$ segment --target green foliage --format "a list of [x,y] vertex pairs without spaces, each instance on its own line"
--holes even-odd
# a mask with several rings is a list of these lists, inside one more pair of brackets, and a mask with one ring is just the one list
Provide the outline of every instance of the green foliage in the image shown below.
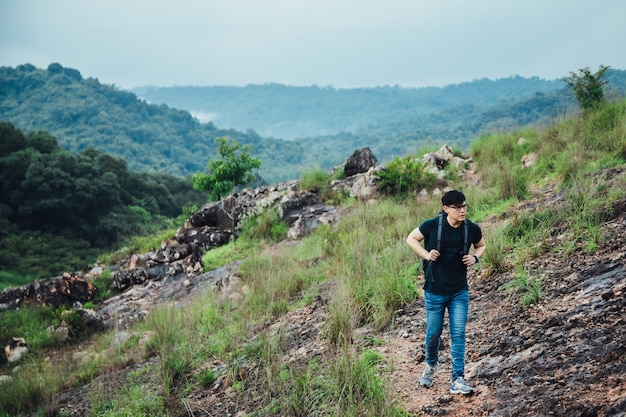
[[244,243],[242,244],[234,242],[229,243],[229,244],[214,248],[212,248],[204,253],[202,259],[205,271],[211,271],[219,268],[245,257],[245,255],[251,253],[246,247],[251,246]]
[[[113,286],[112,273],[110,269],[106,269],[103,273],[95,277],[92,282],[97,289],[96,296],[92,303],[97,303],[105,300],[116,294],[116,290]],[[85,303],[84,307],[89,308],[88,304]]]
[[515,278],[503,285],[500,289],[504,291],[512,291],[514,294],[521,295],[520,301],[522,305],[526,306],[537,302],[541,299],[543,282],[542,278],[539,276],[531,274],[526,268],[518,268],[518,270]]
[[104,383],[94,384],[91,395],[91,401],[94,415],[105,417],[133,416],[142,417],[165,417],[169,415],[166,409],[167,404],[167,400],[162,394],[151,387],[149,380],[150,374],[139,372],[134,372],[129,375],[123,383],[115,385],[111,388],[106,387]]
[[[251,126],[262,135],[296,140],[304,137],[307,152],[317,145],[311,138],[322,138],[335,132],[352,132],[358,137],[368,136],[364,142],[370,146],[375,142],[374,152],[386,160],[415,151],[415,138],[426,138],[425,143],[438,139],[448,142],[464,134],[462,125],[473,124],[481,113],[496,102],[513,103],[520,100],[533,98],[537,92],[547,94],[561,88],[562,82],[515,76],[494,81],[485,79],[443,87],[409,88],[390,86],[345,89],[319,86],[298,87],[276,84],[250,85],[243,87],[210,86],[200,87],[140,87],[132,90],[154,103],[163,103],[176,108],[219,114],[218,124],[244,130]],[[544,103],[536,102],[531,116],[537,117],[548,111]],[[348,135],[341,135],[342,140],[327,141],[342,146],[342,142],[354,140]],[[344,159],[361,146],[355,146],[340,154]]]
[[218,375],[211,369],[207,368],[199,372],[197,376],[198,381],[202,386],[206,388],[210,388],[215,382],[218,378]]
[[20,287],[29,284],[36,280],[40,278],[35,275],[23,275],[6,271],[0,271],[0,291],[6,288],[13,287]]
[[[160,172],[185,177],[204,169],[206,161],[217,158],[214,138],[227,136],[254,148],[262,166],[259,173],[269,183],[297,178],[299,172],[316,167],[329,170],[343,162],[356,149],[369,146],[382,164],[400,155],[407,155],[427,145],[450,145],[457,149],[467,149],[475,135],[485,131],[504,131],[521,126],[546,124],[567,113],[572,104],[560,80],[514,77],[496,80],[483,79],[444,87],[408,88],[393,86],[370,88],[338,89],[326,87],[296,87],[273,84],[238,87],[146,87],[135,89],[136,95],[91,78],[83,79],[79,71],[54,64],[57,69],[52,71],[28,65],[0,68],[0,120],[7,120],[26,131],[46,131],[56,137],[63,148],[75,154],[90,148],[124,159],[131,171]],[[623,97],[625,72],[610,69],[610,86],[615,97]],[[220,115],[214,122],[200,121],[202,113]],[[232,129],[220,129],[214,123]]]
[[520,248],[520,252],[525,252],[526,255],[535,257],[545,252],[548,248],[548,238],[555,228],[564,227],[563,219],[558,210],[552,209],[546,209],[546,210],[534,212],[526,211],[515,217],[511,223],[505,227],[504,232],[508,242]]
[[306,190],[311,191],[317,193],[321,195],[324,195],[330,184],[330,174],[325,171],[321,170],[311,170],[313,171],[308,171],[302,175],[300,179],[299,186],[300,190]]
[[260,160],[250,155],[250,147],[246,145],[242,145],[235,140],[229,140],[226,138],[221,137],[216,139],[218,146],[218,152],[222,159],[218,160],[209,160],[207,167],[207,174],[196,172],[191,179],[194,189],[199,191],[208,192],[213,200],[217,201],[231,192],[235,187],[248,185],[256,177],[252,174],[252,170],[259,168],[261,164]]
[[[64,369],[44,361],[29,361],[20,363],[18,372],[12,376],[12,381],[3,383],[0,393],[0,415],[8,417],[27,415],[35,415],[28,412],[39,410],[38,415],[49,415],[54,414],[56,396],[58,391],[62,386],[62,381],[65,376]],[[8,374],[9,370],[5,370],[2,374]]]
[[[528,172],[522,169],[520,162],[524,154],[528,153],[536,139],[536,134],[530,130],[513,132],[505,135],[482,135],[472,146],[472,154],[481,167],[482,180],[496,189],[501,198],[522,200],[528,196],[527,186],[528,178]],[[520,138],[524,138],[520,143]]]
[[198,348],[193,341],[197,339],[193,334],[198,319],[197,312],[168,306],[154,310],[150,315],[148,325],[157,334],[153,340],[153,345],[160,362],[159,377],[165,392],[169,394],[176,385],[180,378],[193,368],[195,352]]
[[386,382],[378,374],[378,366],[384,359],[380,354],[366,350],[360,357],[353,351],[346,349],[332,361],[328,370],[316,360],[311,361],[304,365],[287,364],[278,372],[276,378],[269,383],[273,401],[259,415],[288,415],[298,417],[317,415],[379,417],[408,417],[409,414],[391,401]]
[[163,174],[134,173],[127,171],[125,162],[91,149],[73,155],[58,146],[55,138],[44,132],[39,131],[24,135],[10,123],[2,122],[0,126],[0,137],[6,138],[8,145],[0,155],[0,185],[4,191],[0,196],[0,223],[3,227],[0,233],[0,269],[15,275],[47,277],[71,270],[83,270],[87,264],[94,263],[100,250],[112,248],[132,236],[153,233],[167,226],[168,220],[179,215],[184,204],[199,204],[206,199],[201,193],[194,192],[188,181]]
[[507,269],[507,260],[510,256],[511,248],[513,246],[508,243],[505,233],[501,229],[489,234],[488,239],[488,249],[480,262],[485,265],[486,271],[485,277],[488,277],[504,271]]
[[[308,365],[301,367],[290,365],[281,370],[276,379],[274,390],[280,394],[277,399],[276,403],[269,405],[282,410],[288,415],[296,417],[305,417],[319,411],[324,405],[324,398],[328,385],[322,375],[322,368],[317,360],[313,360]],[[277,413],[269,411],[270,416]]]
[[329,204],[340,205],[349,200],[349,190],[333,190],[331,186],[331,180],[343,177],[343,170],[336,171],[333,176],[325,171],[317,169],[305,172],[301,177],[299,183],[299,190],[307,190],[317,194],[326,202]]
[[592,74],[589,68],[579,69],[578,74],[570,71],[570,76],[565,81],[573,92],[581,108],[585,111],[587,111],[599,106],[604,100],[604,91],[603,86],[608,82],[602,79],[609,67],[601,65],[595,74]]
[[330,402],[335,405],[332,409],[334,414],[344,416],[408,416],[408,414],[395,406],[389,401],[385,381],[378,376],[378,359],[372,363],[372,355],[359,358],[349,350],[345,350],[342,355],[338,356],[336,362],[331,365],[330,383],[332,388],[330,395],[335,400]]
[[34,352],[41,351],[43,348],[52,346],[55,342],[53,335],[45,329],[52,325],[58,325],[60,322],[60,311],[48,308],[44,309],[36,307],[25,306],[15,310],[8,310],[0,314],[0,340],[8,340],[12,337],[19,335],[27,340],[30,350]]
[[263,211],[262,213],[250,216],[241,226],[241,234],[244,239],[251,241],[266,241],[270,243],[278,242],[286,238],[289,228],[289,226],[281,220],[277,210],[275,209]]
[[381,180],[378,186],[381,192],[391,195],[401,195],[413,192],[416,193],[423,189],[431,189],[437,182],[437,175],[424,171],[424,165],[419,159],[409,156],[400,158],[396,158],[388,164],[377,174]]
[[338,292],[329,305],[329,315],[326,321],[324,331],[324,335],[333,349],[339,349],[351,345],[353,341],[353,332],[359,316],[354,300],[345,292]]

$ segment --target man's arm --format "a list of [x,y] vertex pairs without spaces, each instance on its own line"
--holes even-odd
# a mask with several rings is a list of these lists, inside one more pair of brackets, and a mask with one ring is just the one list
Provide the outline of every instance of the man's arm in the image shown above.
[[406,242],[412,249],[417,255],[429,261],[436,261],[440,254],[435,248],[430,251],[426,250],[422,244],[423,239],[424,241],[424,236],[421,232],[418,227],[413,230],[409,235],[406,240]]
[[469,266],[474,265],[478,263],[478,259],[485,253],[486,249],[486,244],[484,238],[481,238],[481,240],[473,245],[474,247],[474,253],[470,255],[465,255],[462,260],[465,265]]

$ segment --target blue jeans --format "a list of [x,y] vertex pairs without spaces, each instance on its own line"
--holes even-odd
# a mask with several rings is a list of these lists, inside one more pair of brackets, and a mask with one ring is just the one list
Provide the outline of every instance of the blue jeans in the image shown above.
[[424,295],[424,299],[426,311],[426,319],[427,327],[426,331],[425,350],[426,362],[430,365],[434,365],[438,363],[438,354],[441,336],[443,329],[444,314],[446,309],[448,310],[450,339],[450,351],[452,366],[452,381],[459,377],[464,377],[464,371],[466,340],[465,335],[469,306],[469,290],[464,290],[448,296],[437,295],[431,292],[425,291]]

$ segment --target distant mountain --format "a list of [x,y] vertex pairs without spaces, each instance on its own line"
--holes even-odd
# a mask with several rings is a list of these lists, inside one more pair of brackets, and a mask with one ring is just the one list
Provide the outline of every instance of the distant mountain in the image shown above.
[[394,86],[369,88],[337,89],[330,87],[296,87],[277,84],[253,85],[242,87],[209,86],[139,87],[131,90],[140,97],[154,104],[165,104],[169,106],[190,111],[194,117],[203,122],[211,121],[216,125],[241,130],[253,129],[262,136],[271,136],[292,140],[305,137],[333,135],[342,132],[357,134],[367,133],[372,127],[387,126],[393,123],[403,125],[411,121],[418,122],[423,129],[442,124],[440,118],[430,116],[441,115],[447,119],[454,114],[469,112],[471,116],[495,107],[508,107],[522,100],[529,99],[537,93],[548,94],[564,88],[565,84],[559,80],[548,81],[537,78],[524,78],[517,76],[495,81],[484,79],[445,87],[405,88]]
[[[304,172],[314,169],[329,169],[340,164],[357,149],[369,147],[381,163],[445,143],[465,151],[479,134],[492,130],[505,131],[522,126],[543,124],[577,109],[563,81],[516,77],[492,81],[485,79],[442,87],[413,88],[391,87],[340,89],[329,87],[292,87],[278,84],[252,85],[244,87],[142,87],[129,92],[101,83],[94,78],[83,79],[79,71],[53,63],[43,70],[28,64],[0,69],[0,121],[8,121],[25,132],[44,130],[55,136],[60,146],[72,152],[92,148],[127,161],[129,169],[186,176],[205,169],[207,161],[218,157],[215,141],[216,137],[227,136],[251,147],[254,155],[262,161],[260,175],[269,183],[298,178]],[[611,94],[624,96],[626,82],[626,71],[609,70],[606,74]]]

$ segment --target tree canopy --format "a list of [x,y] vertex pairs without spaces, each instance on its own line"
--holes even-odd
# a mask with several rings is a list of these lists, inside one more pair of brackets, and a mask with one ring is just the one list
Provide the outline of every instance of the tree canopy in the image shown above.
[[[136,234],[149,231],[155,226],[180,215],[184,204],[203,204],[207,198],[193,189],[188,179],[161,173],[141,173],[129,171],[125,161],[89,148],[77,154],[73,154],[59,147],[55,138],[46,131],[38,131],[25,134],[10,123],[0,121],[0,138],[3,145],[0,149],[0,223],[5,231],[0,237],[0,270],[32,271],[31,266],[38,272],[60,272],[59,258],[66,261],[66,267],[86,264],[96,249],[109,248]],[[50,242],[55,242],[54,258],[38,251]],[[21,253],[37,253],[37,259],[16,255],[15,248],[23,248]],[[59,250],[72,247],[65,255],[59,257]],[[79,241],[83,250],[74,247]]]
[[213,200],[217,200],[231,192],[235,187],[247,185],[255,179],[252,170],[260,168],[262,162],[250,155],[251,150],[249,146],[241,144],[235,140],[230,140],[227,138],[221,137],[216,139],[218,146],[218,152],[221,157],[219,160],[210,160],[207,165],[207,173],[195,173],[191,178],[194,189],[205,192],[208,192]]
[[564,80],[573,92],[582,110],[587,111],[596,107],[604,101],[604,90],[603,86],[609,82],[603,78],[609,67],[601,65],[596,73],[592,73],[589,68],[580,69],[577,73],[571,71],[569,78]]

